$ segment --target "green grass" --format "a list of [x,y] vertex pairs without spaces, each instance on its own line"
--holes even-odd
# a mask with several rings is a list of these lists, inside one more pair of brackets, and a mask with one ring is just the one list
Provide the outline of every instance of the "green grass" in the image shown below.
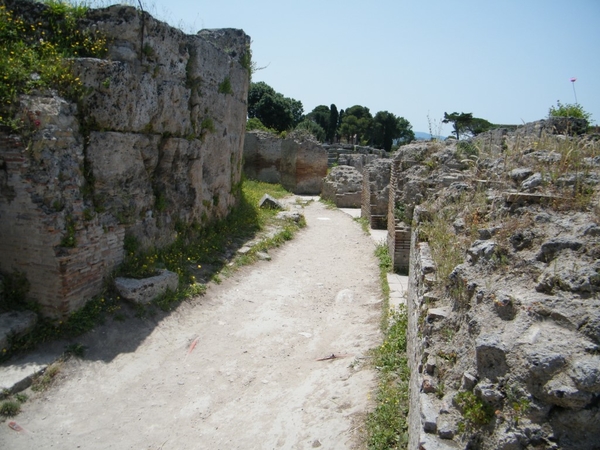
[[400,449],[406,448],[408,441],[408,429],[407,420],[409,404],[408,389],[410,375],[406,353],[406,339],[407,317],[405,309],[401,309],[394,313],[390,321],[391,323],[385,334],[384,342],[374,351],[374,365],[379,371],[379,381],[376,396],[376,407],[367,417],[367,442],[368,448],[373,450]]
[[458,392],[455,398],[455,401],[459,409],[462,413],[463,419],[459,424],[459,431],[462,432],[468,431],[476,427],[482,426],[490,423],[494,415],[494,411],[490,406],[486,404],[474,394],[469,391]]
[[389,286],[387,280],[387,274],[393,270],[392,261],[386,245],[377,246],[375,253],[379,261],[380,279],[384,297],[381,326],[385,336],[382,344],[373,351],[373,363],[379,372],[379,380],[375,399],[376,405],[374,410],[367,417],[367,447],[373,450],[396,449],[405,449],[408,442],[407,428],[408,404],[408,395],[409,372],[406,351],[406,333],[408,320],[405,308],[394,311],[390,318],[389,305]]

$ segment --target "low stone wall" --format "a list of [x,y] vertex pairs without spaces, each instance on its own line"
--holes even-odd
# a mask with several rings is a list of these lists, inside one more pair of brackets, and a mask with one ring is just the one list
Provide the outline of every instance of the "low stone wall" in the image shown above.
[[321,193],[323,178],[327,173],[327,151],[318,143],[300,136],[294,138],[293,134],[287,138],[283,139],[272,134],[258,131],[251,131],[246,134],[244,146],[244,173],[247,178],[272,183],[280,183],[285,188],[296,194],[303,195],[317,195]]
[[[407,301],[408,324],[407,331],[407,354],[410,371],[409,396],[410,406],[409,410],[408,425],[409,441],[408,448],[413,449],[434,450],[457,449],[461,447],[451,439],[456,435],[456,427],[448,424],[456,424],[456,416],[450,416],[450,411],[436,395],[436,385],[430,380],[435,368],[435,355],[430,355],[427,350],[427,341],[422,335],[422,320],[434,320],[447,312],[442,308],[433,308],[429,300],[428,295],[435,282],[436,268],[431,256],[428,243],[418,241],[417,233],[413,233],[411,239],[409,282]],[[452,417],[452,421],[445,421],[445,415]],[[415,221],[421,221],[418,216]]]

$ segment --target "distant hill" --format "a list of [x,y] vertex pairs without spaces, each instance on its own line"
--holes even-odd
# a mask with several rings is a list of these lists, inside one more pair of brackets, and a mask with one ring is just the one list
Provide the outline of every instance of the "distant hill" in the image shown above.
[[[414,132],[416,141],[417,140],[431,140],[432,136],[431,134],[424,132]],[[444,136],[437,136],[437,139],[441,140],[445,140],[447,138]]]

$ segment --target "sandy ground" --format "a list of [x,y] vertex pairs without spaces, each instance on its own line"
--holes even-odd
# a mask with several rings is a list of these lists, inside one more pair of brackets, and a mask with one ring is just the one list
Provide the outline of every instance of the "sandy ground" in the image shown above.
[[[71,359],[64,364],[57,382],[47,391],[28,400],[15,420],[23,429],[20,433],[8,428],[8,421],[0,424],[0,448],[5,449],[308,449],[312,448],[339,449],[360,448],[360,436],[377,377],[368,364],[367,352],[380,342],[379,321],[382,302],[373,242],[346,213],[328,209],[316,201],[303,209],[308,225],[294,240],[271,252],[272,260],[260,262],[209,288],[207,294],[160,318],[106,323],[80,341],[89,347],[85,359]],[[332,354],[342,357],[323,361],[317,361]]]

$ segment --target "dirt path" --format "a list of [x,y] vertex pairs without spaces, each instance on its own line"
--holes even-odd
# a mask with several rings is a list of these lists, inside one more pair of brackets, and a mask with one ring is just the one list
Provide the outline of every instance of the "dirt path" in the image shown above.
[[[365,365],[364,355],[378,343],[381,299],[373,241],[343,211],[326,209],[321,203],[313,202],[304,209],[308,226],[282,248],[272,252],[272,261],[260,262],[209,288],[207,294],[193,303],[186,303],[161,321],[133,331],[131,321],[109,324],[95,331],[85,360],[70,359],[62,370],[60,380],[48,392],[23,404],[23,412],[14,420],[25,429],[19,433],[0,423],[1,449],[267,449],[354,448],[375,382],[375,373]],[[317,362],[333,353],[344,357]]]

